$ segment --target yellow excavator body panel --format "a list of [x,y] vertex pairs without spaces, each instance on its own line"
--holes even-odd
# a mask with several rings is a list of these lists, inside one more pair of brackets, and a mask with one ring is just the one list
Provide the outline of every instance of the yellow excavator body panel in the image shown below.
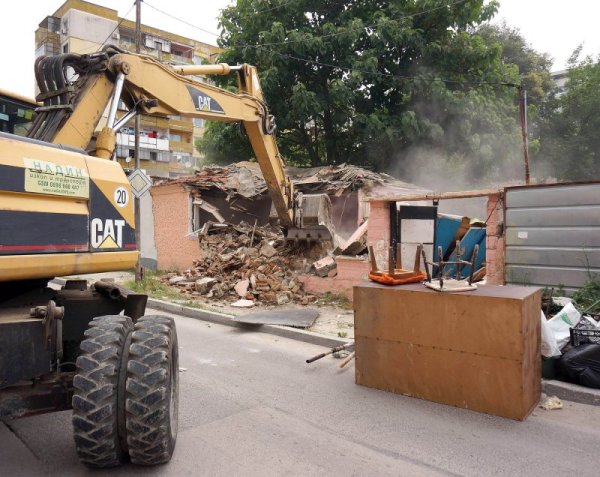
[[138,257],[136,247],[133,202],[130,185],[124,172],[118,163],[89,156],[81,151],[50,145],[8,134],[0,134],[0,236],[0,282],[129,269],[134,267]]

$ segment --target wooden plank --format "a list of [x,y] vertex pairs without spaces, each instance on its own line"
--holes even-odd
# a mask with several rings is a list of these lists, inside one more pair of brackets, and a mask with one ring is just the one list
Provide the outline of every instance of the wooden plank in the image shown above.
[[396,195],[385,196],[379,197],[365,198],[365,201],[371,202],[412,201],[438,200],[445,199],[473,198],[474,197],[483,197],[496,194],[501,194],[504,192],[500,189],[485,189],[481,190],[476,190],[451,192],[418,194]]

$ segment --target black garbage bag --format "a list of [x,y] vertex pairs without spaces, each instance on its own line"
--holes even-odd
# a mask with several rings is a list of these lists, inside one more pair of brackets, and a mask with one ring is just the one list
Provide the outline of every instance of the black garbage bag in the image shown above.
[[570,382],[592,388],[600,389],[600,344],[590,343],[571,348],[561,357],[557,364],[557,371],[564,379]]

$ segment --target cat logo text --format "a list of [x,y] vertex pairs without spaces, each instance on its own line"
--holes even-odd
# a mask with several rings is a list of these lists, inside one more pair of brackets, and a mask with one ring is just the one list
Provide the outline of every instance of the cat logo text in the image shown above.
[[92,248],[101,249],[115,249],[123,247],[123,228],[125,225],[125,220],[117,220],[109,219],[103,220],[95,217],[91,222],[91,244]]

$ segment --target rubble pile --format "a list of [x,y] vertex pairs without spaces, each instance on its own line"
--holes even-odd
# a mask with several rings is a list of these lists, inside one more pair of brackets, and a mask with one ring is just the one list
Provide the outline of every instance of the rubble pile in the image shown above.
[[317,297],[304,292],[303,285],[297,278],[297,274],[308,271],[313,264],[286,244],[282,233],[269,227],[256,227],[243,222],[238,225],[207,222],[199,234],[199,240],[201,257],[195,261],[192,269],[185,271],[182,275],[170,274],[164,279],[171,285],[179,288],[182,293],[195,297],[200,297],[229,302],[233,305],[248,306],[258,303],[270,305],[292,303],[307,305],[315,301]]

